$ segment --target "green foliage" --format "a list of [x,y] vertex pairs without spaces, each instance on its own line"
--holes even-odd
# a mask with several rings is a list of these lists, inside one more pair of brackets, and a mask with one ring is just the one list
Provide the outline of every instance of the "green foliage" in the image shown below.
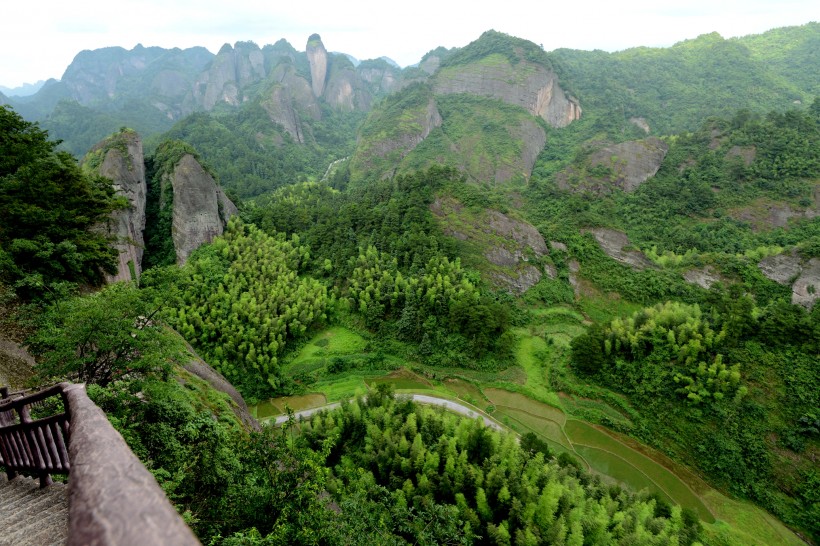
[[247,395],[261,398],[280,383],[278,357],[290,340],[301,337],[313,325],[326,319],[325,311],[331,303],[325,286],[313,279],[299,276],[300,267],[309,257],[309,252],[295,235],[289,241],[284,235],[272,236],[232,218],[224,235],[193,254],[183,270],[179,282],[181,294],[178,308],[169,310],[169,321],[221,372]]
[[337,439],[326,460],[332,469],[328,490],[339,497],[349,490],[361,491],[373,510],[395,526],[395,505],[406,506],[408,515],[440,511],[448,516],[433,520],[432,537],[418,536],[419,526],[403,524],[392,531],[410,543],[454,543],[445,538],[458,528],[461,543],[489,544],[510,543],[536,544],[569,542],[619,544],[647,544],[662,541],[693,542],[700,532],[697,520],[683,519],[680,507],[663,506],[656,500],[633,496],[618,488],[612,488],[571,465],[561,466],[541,449],[522,449],[513,437],[488,430],[479,420],[468,420],[402,400],[394,400],[388,391],[380,391],[345,405],[339,410],[314,416],[302,434],[313,445],[321,445],[328,437]]
[[273,122],[259,99],[223,112],[197,113],[183,119],[158,139],[183,140],[195,147],[219,175],[221,185],[243,198],[253,197],[307,178],[319,179],[331,161],[351,155],[355,142],[356,131],[364,116],[361,112],[341,113],[322,104],[321,119],[313,119],[306,114],[299,121],[305,133],[303,142],[297,142],[284,128]]
[[113,210],[124,205],[122,200],[114,198],[111,181],[83,173],[74,159],[64,152],[55,152],[56,143],[48,140],[48,134],[36,125],[25,121],[5,105],[0,107],[0,279],[16,287],[22,296],[37,297],[65,282],[98,284],[103,280],[102,271],[114,272],[116,252],[109,245],[110,241],[93,227],[104,221]]
[[[753,55],[743,39],[726,40],[715,33],[678,43],[668,49],[640,47],[613,53],[559,49],[549,54],[564,86],[568,86],[584,105],[584,113],[625,121],[631,118],[643,118],[657,135],[695,129],[708,116],[731,116],[737,109],[745,108],[759,112],[783,108],[796,100],[810,101],[816,92],[799,83],[806,76],[792,77],[796,71],[793,66],[787,78],[778,73],[780,68]],[[764,56],[776,55],[803,64],[802,70],[808,70],[811,62],[806,57],[806,50],[792,49],[789,44],[781,42]],[[817,34],[816,24],[800,28],[804,35]]]
[[30,350],[38,357],[37,374],[40,385],[55,379],[68,379],[105,386],[115,380],[157,375],[164,376],[169,372],[173,361],[185,353],[180,339],[157,319],[162,303],[155,303],[150,294],[141,292],[132,284],[116,283],[88,296],[77,296],[54,303],[41,317],[38,330],[29,341]]
[[[720,351],[726,337],[726,330],[715,331],[697,305],[689,305],[677,302],[667,302],[638,312],[626,319],[617,318],[602,330],[592,331],[573,340],[573,361],[581,370],[601,376],[624,391],[644,397],[668,393],[675,384],[681,385],[677,391],[695,405],[712,398],[718,401],[733,394],[736,402],[745,394],[746,388],[740,386],[740,364],[727,366]],[[596,354],[602,350],[602,357]]]
[[549,56],[544,52],[543,48],[527,40],[517,38],[494,30],[490,30],[483,33],[478,39],[446,56],[441,63],[442,68],[453,67],[478,62],[491,55],[503,55],[512,64],[517,64],[524,60],[542,65],[548,69],[552,68]]

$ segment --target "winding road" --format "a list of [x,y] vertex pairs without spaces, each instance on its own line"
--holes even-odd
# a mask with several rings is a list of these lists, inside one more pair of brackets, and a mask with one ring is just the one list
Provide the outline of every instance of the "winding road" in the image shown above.
[[[400,394],[396,396],[408,396],[417,403],[442,407],[448,410],[470,418],[481,418],[486,426],[501,431],[502,427],[501,425],[487,416],[477,411],[457,402],[448,399],[422,394]],[[298,420],[303,418],[307,418],[320,411],[336,409],[341,404],[337,402],[315,408],[303,410],[294,413],[294,417]],[[280,425],[287,421],[289,415],[281,415],[267,422],[272,422],[276,425]]]

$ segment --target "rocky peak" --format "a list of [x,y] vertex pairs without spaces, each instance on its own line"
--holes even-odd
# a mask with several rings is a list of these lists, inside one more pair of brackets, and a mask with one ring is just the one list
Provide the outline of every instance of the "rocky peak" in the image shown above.
[[194,100],[198,105],[206,110],[211,110],[218,102],[224,102],[235,106],[247,99],[242,92],[245,87],[266,77],[265,62],[262,50],[253,42],[237,42],[233,48],[227,42],[222,47],[207,69],[200,74],[193,87],[193,94]]
[[285,130],[295,141],[303,144],[312,141],[312,137],[309,131],[302,122],[302,114],[308,118],[316,120],[321,119],[321,111],[318,103],[312,95],[311,87],[305,78],[299,75],[292,63],[281,63],[272,71],[270,79],[272,83],[261,103],[271,120],[281,125]]
[[313,95],[318,98],[322,96],[324,92],[328,66],[328,54],[318,34],[314,34],[309,37],[306,48],[306,52],[310,67],[311,80]]
[[213,177],[206,171],[192,154],[184,154],[174,168],[173,173],[169,177],[173,192],[172,236],[178,264],[183,265],[192,252],[202,244],[210,242],[216,237],[222,234],[229,218],[238,212],[236,207],[217,184]]
[[141,266],[144,248],[144,239],[146,199],[147,189],[146,185],[142,139],[134,131],[124,130],[111,136],[94,146],[83,160],[83,167],[111,180],[116,194],[127,199],[128,207],[114,212],[103,229],[116,239],[115,247],[118,251],[117,273],[113,275],[105,274],[107,282],[138,280],[141,273]]

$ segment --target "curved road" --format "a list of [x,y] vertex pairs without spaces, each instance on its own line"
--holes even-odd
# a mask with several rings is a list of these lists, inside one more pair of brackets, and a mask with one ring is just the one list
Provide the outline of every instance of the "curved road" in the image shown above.
[[[414,401],[418,403],[442,407],[448,410],[470,418],[475,418],[480,417],[486,426],[501,431],[502,426],[485,415],[457,402],[451,400],[428,395],[418,394],[409,394],[410,398]],[[297,420],[303,418],[309,417],[315,413],[324,410],[330,410],[339,407],[341,403],[337,402],[327,405],[295,412],[294,416]],[[277,426],[287,421],[288,415],[281,415],[276,417],[273,421]],[[399,394],[396,396],[409,396]]]

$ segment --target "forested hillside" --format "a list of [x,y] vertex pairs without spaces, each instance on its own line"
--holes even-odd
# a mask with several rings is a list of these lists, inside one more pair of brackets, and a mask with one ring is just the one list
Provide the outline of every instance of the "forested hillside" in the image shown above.
[[[41,127],[0,106],[0,308],[10,310],[0,323],[0,337],[26,344],[37,359],[32,383],[81,379],[205,544],[795,544],[820,542],[820,101],[816,94],[818,23],[736,39],[707,35],[664,49],[637,48],[615,53],[541,49],[538,45],[491,30],[463,48],[432,50],[417,67],[398,69],[381,59],[354,65],[346,56],[327,53],[318,35],[311,36],[303,53],[282,41],[266,46],[240,42],[211,57],[198,49],[85,52],[60,86],[47,85],[28,104],[55,106]],[[144,118],[145,158],[144,254],[139,281],[100,286],[116,262],[115,241],[101,229],[123,207],[136,214],[120,183],[97,176],[110,150],[140,140],[121,116],[123,107],[159,92],[123,68],[129,77],[95,80],[95,64],[126,67],[137,55],[146,58],[167,106],[162,128],[150,126],[157,113],[132,109]],[[261,433],[236,417],[237,405],[190,373],[190,362],[207,363],[237,388],[263,425]],[[411,402],[404,394],[421,394],[460,404],[503,429]],[[92,146],[98,131],[119,131],[88,154],[82,167],[51,138],[66,130],[72,146]],[[276,428],[270,417],[333,403],[342,405]],[[98,94],[107,85],[121,93],[112,103]]]

